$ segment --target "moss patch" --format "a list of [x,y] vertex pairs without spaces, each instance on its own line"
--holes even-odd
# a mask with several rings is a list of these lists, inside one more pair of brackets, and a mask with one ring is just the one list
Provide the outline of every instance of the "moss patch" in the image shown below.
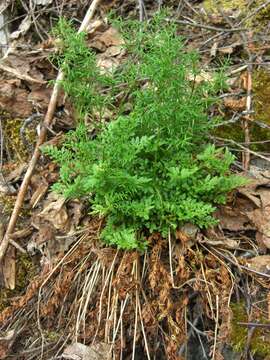
[[203,4],[206,11],[211,12],[218,12],[219,9],[221,9],[225,11],[227,11],[239,9],[241,10],[242,9],[246,6],[246,0],[240,0],[236,1],[232,0],[205,0]]
[[[259,70],[254,72],[253,77],[253,104],[255,112],[254,119],[263,123],[270,126],[270,104],[269,106],[270,98],[270,72],[266,70]],[[250,146],[251,150],[256,151],[262,151],[269,152],[269,143],[263,143],[263,141],[270,139],[270,129],[263,128],[256,124],[251,122],[250,125],[250,134],[251,142],[256,142]],[[225,139],[230,139],[235,141],[239,143],[244,142],[244,132],[239,122],[233,124],[229,124],[225,126],[219,127],[214,131],[214,135],[221,137]],[[227,117],[230,118],[230,115]]]
[[[11,119],[6,115],[3,122],[3,129],[4,137],[5,149],[7,156],[14,160],[23,162],[28,159],[29,153],[33,149],[29,149],[27,145],[25,144],[21,135],[20,131],[25,121],[21,119]],[[34,126],[25,129],[25,136],[26,142],[30,144],[30,147],[35,141],[37,136]]]
[[266,70],[259,70],[254,73],[253,78],[253,88],[254,94],[253,98],[254,100],[255,116],[256,120],[262,121],[269,125],[270,125],[270,104],[269,106],[270,100],[270,72]]
[[246,21],[243,25],[248,28],[256,32],[258,31],[262,31],[268,23],[270,19],[270,4],[264,7],[259,11],[252,16],[248,17],[249,14],[256,12],[256,9],[264,4],[265,0],[257,0],[251,3],[247,0],[205,0],[203,3],[205,11],[213,14],[218,14],[221,10],[227,12],[231,12],[235,11],[240,12],[240,17],[247,17]]
[[[246,345],[248,332],[248,328],[246,326],[242,326],[237,323],[242,322],[248,322],[248,318],[245,310],[245,306],[243,302],[231,304],[231,309],[233,315],[231,325],[231,334],[230,338],[231,344],[236,352],[240,352],[244,351]],[[253,354],[256,354],[264,357],[270,355],[270,330],[265,328],[256,328],[251,339],[250,348]],[[262,316],[256,320],[261,323],[268,323]]]

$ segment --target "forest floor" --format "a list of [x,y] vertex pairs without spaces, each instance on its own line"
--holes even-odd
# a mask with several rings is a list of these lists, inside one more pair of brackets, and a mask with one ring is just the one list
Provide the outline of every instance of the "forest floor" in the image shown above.
[[[175,238],[164,239],[157,232],[148,239],[149,247],[145,254],[135,251],[124,251],[102,246],[98,238],[102,220],[89,215],[86,200],[67,200],[49,190],[51,186],[58,178],[59,168],[42,154],[35,163],[24,194],[18,192],[33,161],[34,148],[45,133],[47,144],[60,144],[66,132],[75,126],[73,104],[60,92],[50,123],[42,126],[44,117],[51,105],[52,88],[51,81],[57,78],[58,71],[49,59],[57,44],[50,36],[52,27],[63,16],[80,26],[91,2],[70,0],[4,0],[0,5],[0,100],[0,256],[0,359],[79,359],[90,360],[113,359],[157,359],[217,359],[270,359],[270,144],[270,1],[259,0],[215,1],[172,0],[168,1],[134,0],[97,2],[94,14],[87,29],[87,43],[97,54],[100,67],[107,70],[123,61],[122,36],[109,24],[107,17],[111,9],[125,19],[148,19],[163,6],[169,9],[168,21],[176,23],[187,49],[199,52],[202,72],[194,81],[210,81],[214,71],[226,62],[228,91],[220,94],[220,102],[209,109],[209,116],[220,115],[223,120],[209,136],[217,146],[227,146],[237,157],[232,170],[250,177],[250,183],[229,195],[226,205],[219,207],[215,214],[219,221],[219,226],[203,232],[188,224],[179,230]],[[14,224],[10,226],[10,218],[13,211]]]

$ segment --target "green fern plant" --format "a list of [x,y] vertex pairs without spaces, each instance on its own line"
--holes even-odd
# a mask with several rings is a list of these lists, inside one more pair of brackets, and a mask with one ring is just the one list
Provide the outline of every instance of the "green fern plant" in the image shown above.
[[[54,189],[69,198],[86,196],[90,199],[91,212],[106,217],[106,225],[100,237],[107,243],[126,249],[145,249],[146,245],[145,234],[157,231],[166,236],[168,229],[175,229],[187,222],[195,224],[202,228],[210,226],[218,221],[212,216],[217,204],[226,202],[226,193],[245,182],[243,178],[230,174],[230,167],[235,157],[226,149],[218,149],[207,141],[207,135],[214,123],[207,115],[208,106],[215,101],[217,82],[196,84],[191,78],[195,78],[199,71],[198,56],[194,53],[185,52],[182,41],[173,25],[163,22],[162,16],[155,16],[150,23],[141,24],[136,22],[122,23],[118,21],[116,25],[122,32],[129,57],[127,61],[110,75],[102,75],[97,67],[94,53],[87,48],[83,35],[77,35],[66,22],[62,22],[56,33],[62,37],[64,45],[62,53],[57,57],[58,64],[62,67],[66,75],[63,85],[65,91],[73,99],[81,116],[90,115],[99,107],[101,113],[108,107],[115,108],[115,117],[109,124],[105,124],[94,140],[90,138],[87,127],[82,122],[78,124],[77,129],[68,133],[65,142],[61,148],[49,147],[43,150],[60,164],[60,178]],[[123,115],[121,102],[116,104],[115,95],[120,84],[125,84],[125,92],[133,106],[129,115]]]

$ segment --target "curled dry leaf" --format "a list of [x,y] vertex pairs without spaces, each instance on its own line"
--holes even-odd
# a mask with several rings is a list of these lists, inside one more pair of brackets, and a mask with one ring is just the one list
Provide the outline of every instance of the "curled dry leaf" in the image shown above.
[[57,194],[53,193],[51,193],[48,197],[46,204],[43,210],[39,215],[42,219],[51,223],[56,229],[64,231],[67,229],[68,223],[68,215],[65,203],[65,198]]
[[34,229],[30,226],[27,227],[21,230],[19,230],[15,232],[10,235],[11,239],[16,240],[24,238],[32,234],[33,230]]

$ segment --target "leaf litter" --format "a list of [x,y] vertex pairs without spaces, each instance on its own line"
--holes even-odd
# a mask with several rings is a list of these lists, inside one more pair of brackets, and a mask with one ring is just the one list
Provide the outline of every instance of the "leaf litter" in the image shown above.
[[[269,324],[269,298],[270,194],[269,168],[257,167],[260,175],[250,169],[251,183],[232,194],[225,205],[218,208],[216,215],[220,221],[217,228],[202,231],[188,223],[167,240],[156,232],[149,237],[149,250],[143,255],[135,251],[127,252],[102,247],[98,236],[104,220],[90,217],[85,210],[88,205],[78,200],[67,201],[54,194],[48,194],[49,185],[56,181],[58,175],[57,166],[42,157],[26,194],[24,211],[11,238],[28,251],[28,261],[34,263],[37,270],[34,275],[28,275],[23,290],[16,292],[20,268],[20,251],[10,246],[2,266],[1,283],[12,290],[7,304],[0,314],[0,358],[38,359],[42,358],[91,359],[179,359],[192,358],[193,347],[197,352],[194,358],[229,359],[238,354],[255,354],[255,360],[269,355],[267,346],[258,349],[249,339],[253,337],[259,345],[261,336],[267,338],[268,327],[256,336],[256,326]],[[238,9],[232,9],[232,13],[214,11],[208,15],[201,15],[201,5],[185,2],[181,10],[178,3],[171,1],[178,17],[187,23],[180,28],[187,38],[187,46],[200,50],[204,69],[195,81],[211,79],[211,66],[228,54],[233,57],[228,90],[220,104],[211,112],[226,115],[233,129],[241,121],[246,118],[247,83],[246,58],[242,55],[247,46],[238,31],[229,31],[228,16],[233,28],[238,28]],[[55,46],[41,39],[37,42],[32,35],[41,27],[26,21],[28,14],[13,30],[9,46],[9,51],[1,65],[1,86],[0,97],[1,121],[12,122],[14,118],[25,119],[37,112],[44,114],[48,105],[51,91],[47,82],[56,78],[56,71],[46,59]],[[126,16],[137,16],[141,10],[132,3],[122,4],[103,1],[101,7],[102,14],[89,27],[88,44],[99,53],[99,64],[106,72],[123,62],[122,40],[119,34],[104,21],[104,14],[113,7]],[[6,184],[17,192],[26,169],[26,164],[8,157],[8,150],[2,140],[3,157],[1,168]],[[58,142],[62,132],[74,126],[72,106],[62,93],[58,101],[54,123],[58,133],[50,135],[49,141]],[[258,68],[262,66],[268,55],[264,46],[268,37],[257,31],[250,46]],[[76,2],[62,5],[64,13],[82,18],[83,8]],[[35,1],[41,21],[46,18],[46,7],[55,1]],[[154,2],[144,1],[148,14],[156,10]],[[224,130],[222,141],[218,133],[215,142],[227,145],[228,138]],[[244,142],[231,131],[236,148]],[[236,339],[235,328],[244,330],[241,340]],[[257,155],[262,153],[259,147],[253,147],[251,142],[250,147]],[[3,8],[12,12],[11,1]],[[221,26],[223,32],[210,29]],[[246,321],[254,326],[237,324]],[[255,126],[250,119],[250,129]],[[199,27],[200,23],[211,28]],[[6,186],[2,191],[7,197]],[[260,138],[262,144],[268,138]],[[32,154],[28,148],[28,157]]]

